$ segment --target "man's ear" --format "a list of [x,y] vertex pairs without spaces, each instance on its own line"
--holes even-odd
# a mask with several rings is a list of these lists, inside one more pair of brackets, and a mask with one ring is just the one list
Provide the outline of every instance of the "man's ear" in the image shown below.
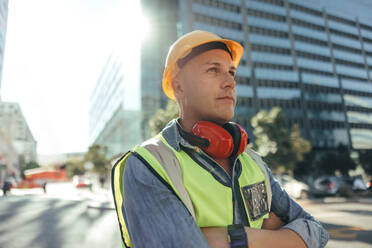
[[174,93],[175,97],[178,98],[182,98],[184,91],[183,86],[181,82],[179,74],[178,74],[172,79],[171,83]]

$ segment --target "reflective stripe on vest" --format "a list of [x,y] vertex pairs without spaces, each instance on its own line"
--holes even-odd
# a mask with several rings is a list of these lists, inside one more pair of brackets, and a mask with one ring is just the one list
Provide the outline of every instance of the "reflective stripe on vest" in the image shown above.
[[[155,137],[134,148],[133,151],[146,165],[166,186],[172,190],[175,194],[183,203],[195,220],[199,227],[216,226],[226,227],[228,225],[233,223],[232,189],[221,184],[207,171],[200,166],[183,151],[178,152],[171,147],[161,135]],[[261,228],[263,219],[268,217],[268,213],[256,219],[254,206],[247,206],[247,194],[256,192],[258,190],[248,191],[254,186],[260,186],[260,183],[264,182],[263,186],[270,189],[267,193],[268,210],[270,210],[271,200],[271,191],[270,183],[266,170],[263,164],[256,165],[257,159],[244,153],[238,157],[242,165],[242,171],[238,180],[249,223],[252,228]],[[123,185],[122,178],[126,160],[130,153],[118,161],[113,169],[113,188],[115,203],[122,234],[123,243],[129,247],[131,246],[130,239],[125,224],[122,211],[122,195]]]
[[123,202],[123,191],[124,189],[123,184],[124,186],[123,178],[125,166],[125,163],[127,159],[130,155],[132,153],[128,152],[116,162],[112,169],[111,177],[112,190],[114,198],[114,202],[116,210],[121,234],[122,246],[125,247],[131,247],[131,243],[128,231],[126,227],[122,210]]

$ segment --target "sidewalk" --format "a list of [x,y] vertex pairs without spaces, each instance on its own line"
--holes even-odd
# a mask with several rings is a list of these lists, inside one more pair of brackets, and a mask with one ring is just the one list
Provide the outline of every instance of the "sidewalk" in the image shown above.
[[305,206],[313,204],[320,204],[324,203],[329,204],[346,203],[350,203],[354,202],[372,204],[372,197],[362,197],[356,196],[358,197],[345,198],[347,197],[332,197],[316,198],[312,198],[306,199],[296,200],[301,206]]
[[[61,182],[59,183],[51,183],[47,185],[47,193],[44,193],[42,188],[29,188],[23,189],[13,188],[9,193],[9,197],[16,196],[35,196],[51,198],[57,198],[66,200],[77,201],[83,201],[87,203],[87,208],[95,208],[107,210],[115,210],[112,192],[109,184],[106,188],[102,188],[98,185],[93,185],[92,189],[86,188],[75,188],[71,182]],[[0,197],[4,197],[2,191],[0,193]]]
[[111,188],[102,188],[98,186],[92,188],[92,191],[87,191],[85,196],[89,199],[88,208],[94,208],[106,210],[115,210],[115,207],[112,193]]
[[[104,210],[115,210],[115,206],[111,189],[111,185],[106,185],[106,187],[102,188],[97,184],[94,185],[91,190],[88,188],[82,188],[78,189],[73,186],[70,181],[65,183],[48,184],[47,188],[47,192],[48,193],[44,194],[41,188],[31,189],[12,189],[9,195],[19,195],[17,196],[26,195],[38,195],[44,197],[54,197],[63,199],[67,200],[80,201],[85,201],[87,204],[87,208],[97,209]],[[335,197],[313,198],[296,200],[301,206],[305,206],[315,204],[328,204],[347,203],[356,202],[368,204],[372,204],[372,196],[368,195],[364,196],[357,196],[348,198],[344,197]],[[0,198],[2,195],[2,190],[0,193]]]

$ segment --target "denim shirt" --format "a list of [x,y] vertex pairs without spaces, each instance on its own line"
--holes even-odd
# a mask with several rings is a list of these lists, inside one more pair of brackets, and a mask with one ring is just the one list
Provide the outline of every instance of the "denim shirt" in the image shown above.
[[[126,225],[134,247],[209,247],[207,242],[193,218],[183,204],[172,191],[168,188],[135,156],[130,156],[127,160],[124,172],[123,214]],[[291,198],[287,194],[272,175],[270,169],[266,167],[270,180],[272,192],[272,196],[271,211],[287,224],[283,227],[291,230],[297,233],[304,241],[308,248],[325,247],[328,241],[329,236],[327,232],[317,220],[316,220]],[[181,137],[178,131],[176,121],[174,120],[167,125],[163,131],[163,136],[172,147],[178,151],[182,149],[190,151],[193,147],[185,140]],[[217,164],[206,157],[202,154],[192,154],[198,157],[198,162],[203,164],[202,167],[208,166],[208,170],[220,183],[232,185],[231,177]],[[234,223],[242,223],[246,225],[245,211],[240,208],[240,203],[234,204]],[[234,201],[240,201],[236,197]],[[235,167],[239,168],[240,163]]]

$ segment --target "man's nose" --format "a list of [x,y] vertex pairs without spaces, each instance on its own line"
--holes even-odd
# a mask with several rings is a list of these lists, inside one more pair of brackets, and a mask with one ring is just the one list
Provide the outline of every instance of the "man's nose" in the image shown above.
[[222,88],[228,87],[235,88],[236,81],[235,80],[234,76],[229,73],[231,72],[226,72],[228,73],[224,73],[223,83],[222,84]]

